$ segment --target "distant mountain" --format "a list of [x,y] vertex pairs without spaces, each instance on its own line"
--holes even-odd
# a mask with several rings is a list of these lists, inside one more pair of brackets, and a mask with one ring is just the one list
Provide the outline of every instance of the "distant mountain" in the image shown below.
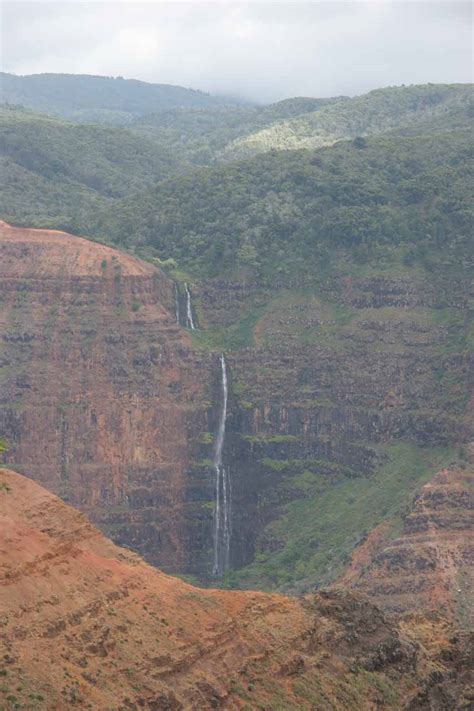
[[368,136],[393,131],[417,133],[449,130],[468,127],[472,121],[472,87],[468,85],[433,85],[394,87],[373,91],[365,95],[353,98],[341,97],[322,99],[301,97],[289,99],[265,107],[201,107],[189,109],[174,109],[140,117],[129,126],[133,132],[148,137],[165,149],[170,147],[181,160],[200,165],[240,160],[273,150],[315,149],[359,136]]
[[[129,128],[73,124],[6,105],[0,112],[0,143],[2,191],[0,214],[5,220],[39,226],[57,227],[87,234],[96,233],[126,244],[148,244],[200,272],[238,267],[240,261],[251,264],[242,252],[257,250],[256,264],[291,272],[309,268],[308,255],[319,252],[310,244],[334,244],[342,239],[360,251],[369,249],[373,234],[379,242],[423,240],[426,231],[431,240],[447,239],[448,232],[459,242],[467,236],[465,216],[454,229],[449,209],[441,219],[438,208],[452,192],[464,197],[467,184],[463,176],[471,115],[469,85],[429,85],[382,89],[354,99],[341,97],[330,100],[297,98],[261,108],[221,106],[171,109],[136,118]],[[269,247],[276,245],[287,254],[284,265]],[[239,157],[252,158],[227,169],[217,163],[234,163]],[[257,155],[284,146],[289,149],[270,156]],[[321,151],[321,147],[343,141],[333,152]],[[426,225],[431,217],[444,237]],[[455,166],[451,159],[459,155],[462,160]],[[214,166],[211,172],[198,170],[204,166]],[[408,159],[416,155],[420,159],[417,165]]]
[[234,100],[215,97],[200,91],[166,84],[154,84],[136,80],[90,75],[56,74],[50,73],[21,76],[5,73],[0,73],[0,103],[18,104],[38,111],[56,115],[76,121],[127,124],[135,117],[154,112],[180,107],[205,107],[239,103]]

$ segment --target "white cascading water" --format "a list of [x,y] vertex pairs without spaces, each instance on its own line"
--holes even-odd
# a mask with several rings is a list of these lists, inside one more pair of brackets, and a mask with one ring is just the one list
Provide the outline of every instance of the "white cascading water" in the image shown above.
[[230,476],[224,467],[222,461],[225,437],[227,411],[228,389],[227,371],[225,357],[220,355],[222,400],[217,431],[215,441],[213,462],[216,480],[215,489],[214,536],[214,553],[213,576],[219,576],[228,568],[229,562],[231,531],[231,504],[232,496]]
[[185,281],[186,303],[186,326],[192,330],[196,329],[193,316],[191,300],[191,295],[187,284]]

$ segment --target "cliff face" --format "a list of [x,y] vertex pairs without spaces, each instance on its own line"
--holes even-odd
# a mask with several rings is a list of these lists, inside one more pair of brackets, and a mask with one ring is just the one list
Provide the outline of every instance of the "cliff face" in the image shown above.
[[365,542],[354,551],[350,565],[340,580],[341,585],[348,586],[366,593],[382,608],[392,612],[412,611],[416,609],[441,611],[446,616],[456,620],[461,627],[471,629],[474,622],[473,592],[474,588],[474,495],[474,470],[452,468],[441,471],[429,482],[423,486],[405,517],[402,533],[387,543],[387,530],[382,526],[373,530]]
[[199,590],[149,567],[134,554],[110,543],[81,515],[26,477],[0,469],[0,667],[2,708],[54,709],[90,708],[123,711],[227,708],[342,709],[429,709],[431,699],[441,700],[436,709],[460,709],[467,699],[466,676],[469,662],[465,639],[447,640],[445,628],[433,657],[412,641],[361,595],[338,592],[325,592],[299,600],[260,593]]
[[472,360],[469,354],[469,284],[454,282],[448,277],[366,272],[355,269],[315,277],[313,283],[275,284],[273,291],[248,281],[230,283],[219,279],[191,285],[194,313],[201,328],[195,339],[176,325],[174,284],[155,267],[116,250],[64,233],[13,228],[3,224],[0,230],[0,432],[10,446],[3,459],[83,511],[118,544],[127,545],[168,572],[191,573],[206,581],[212,577],[215,498],[215,474],[212,463],[222,395],[218,354],[225,350],[229,391],[223,461],[229,480],[230,569],[224,582],[235,586],[307,591],[332,581],[343,571],[355,546],[377,525],[400,514],[423,484],[457,456],[457,448],[473,439]]
[[[199,422],[207,417],[203,404],[212,359],[195,355],[185,334],[177,328],[172,312],[173,286],[165,275],[150,265],[112,249],[62,233],[12,228],[3,223],[0,229],[0,373],[1,383],[0,430],[9,443],[7,460],[87,514],[117,541],[136,549],[153,562],[177,571],[188,570],[201,553],[212,547],[210,511],[205,522],[192,515],[192,495],[188,496],[189,481],[185,474],[191,458],[193,437],[208,426]],[[203,480],[202,489],[212,495],[212,477]]]
[[228,425],[227,465],[234,473],[234,564],[248,566],[236,579],[242,584],[308,589],[333,579],[346,565],[351,548],[389,515],[402,512],[417,491],[438,469],[458,456],[458,448],[474,439],[472,424],[472,351],[468,344],[471,315],[469,303],[472,284],[454,281],[448,274],[424,275],[418,271],[374,273],[355,267],[329,275],[315,275],[313,283],[300,283],[263,290],[258,284],[215,280],[196,289],[202,323],[211,330],[227,329],[234,394]]

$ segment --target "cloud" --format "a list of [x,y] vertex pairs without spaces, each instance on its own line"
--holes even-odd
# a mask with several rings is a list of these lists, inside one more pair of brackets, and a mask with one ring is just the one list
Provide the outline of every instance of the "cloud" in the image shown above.
[[324,96],[361,93],[380,86],[430,82],[471,82],[471,7],[469,2],[386,2],[382,1],[362,2],[224,2],[4,2],[2,6],[2,70],[21,74],[45,72],[93,73],[183,85],[211,92],[243,96],[258,101],[270,101],[297,95]]

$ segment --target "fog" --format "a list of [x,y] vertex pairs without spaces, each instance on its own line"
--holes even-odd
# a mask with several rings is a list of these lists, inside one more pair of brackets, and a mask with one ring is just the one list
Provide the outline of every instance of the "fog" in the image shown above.
[[291,96],[355,95],[380,86],[432,82],[471,82],[471,11],[469,2],[299,2],[287,2],[132,2],[4,2],[2,9],[2,70],[21,74],[52,72],[88,73],[141,79],[147,81],[182,85],[214,93],[243,97],[260,102],[268,102]]

